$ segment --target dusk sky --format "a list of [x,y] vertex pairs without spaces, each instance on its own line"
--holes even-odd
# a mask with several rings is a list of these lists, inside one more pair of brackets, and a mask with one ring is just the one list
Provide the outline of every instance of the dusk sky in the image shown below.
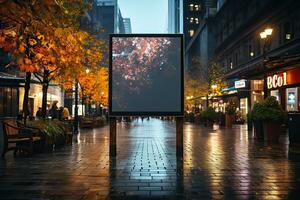
[[123,17],[128,17],[131,19],[132,31],[134,33],[167,33],[167,22],[168,4],[168,0],[120,0],[118,1]]

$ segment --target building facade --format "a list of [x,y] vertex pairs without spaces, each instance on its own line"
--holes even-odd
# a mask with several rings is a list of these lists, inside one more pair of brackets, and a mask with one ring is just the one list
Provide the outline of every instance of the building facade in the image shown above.
[[130,18],[123,18],[124,27],[126,35],[127,34],[133,33],[132,32],[131,22]]
[[[219,61],[226,71],[226,78],[232,83],[231,88],[236,90],[236,100],[244,117],[255,103],[261,101],[264,97],[264,86],[267,87],[267,96],[275,96],[281,104],[284,109],[288,111],[299,111],[300,99],[298,94],[300,82],[297,77],[298,77],[300,65],[299,61],[300,45],[300,2],[296,0],[288,0],[284,1],[276,0],[253,0],[247,1],[227,0],[219,10],[215,18],[215,27],[214,34],[216,45],[214,55]],[[273,32],[266,38],[261,38],[261,34],[270,28]]]
[[168,33],[182,33],[183,29],[183,0],[168,0]]
[[92,30],[96,28],[102,37],[103,38],[107,39],[110,33],[123,33],[125,32],[123,19],[117,0],[94,0],[92,8],[87,14],[85,22],[89,28],[89,30]]
[[183,29],[185,36],[185,42],[186,46],[189,45],[190,40],[194,37],[194,35],[199,27],[203,22],[204,19],[214,15],[216,12],[216,8],[217,3],[216,0],[188,0],[184,2],[183,9]]

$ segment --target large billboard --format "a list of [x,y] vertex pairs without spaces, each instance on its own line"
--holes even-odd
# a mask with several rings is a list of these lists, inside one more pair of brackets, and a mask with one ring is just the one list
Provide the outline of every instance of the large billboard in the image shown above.
[[131,116],[140,115],[163,116],[178,116],[183,115],[183,36],[180,34],[112,34],[110,37],[110,68],[109,73],[110,77],[109,88],[109,112],[111,116]]

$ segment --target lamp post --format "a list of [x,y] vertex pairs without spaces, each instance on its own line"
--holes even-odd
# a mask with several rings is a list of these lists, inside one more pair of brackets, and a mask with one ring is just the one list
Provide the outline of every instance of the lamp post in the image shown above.
[[78,126],[79,122],[78,113],[78,79],[76,79],[75,82],[75,102],[74,117],[74,133],[77,134],[78,132]]
[[273,30],[272,28],[267,28],[262,32],[260,33],[260,37],[263,42],[263,65],[264,83],[264,99],[267,98],[268,94],[267,96],[268,91],[267,84],[267,67],[266,69],[267,54],[271,44],[271,37]]

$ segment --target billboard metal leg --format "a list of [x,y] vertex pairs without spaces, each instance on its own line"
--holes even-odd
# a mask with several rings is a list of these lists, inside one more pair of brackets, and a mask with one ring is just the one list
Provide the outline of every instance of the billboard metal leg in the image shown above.
[[117,152],[116,139],[116,131],[117,133],[116,128],[117,130],[116,125],[116,118],[114,117],[110,117],[109,121],[110,131],[110,138],[109,151],[109,155],[113,157],[115,157]]
[[183,117],[176,117],[176,154],[177,160],[180,159],[180,160],[183,159]]

